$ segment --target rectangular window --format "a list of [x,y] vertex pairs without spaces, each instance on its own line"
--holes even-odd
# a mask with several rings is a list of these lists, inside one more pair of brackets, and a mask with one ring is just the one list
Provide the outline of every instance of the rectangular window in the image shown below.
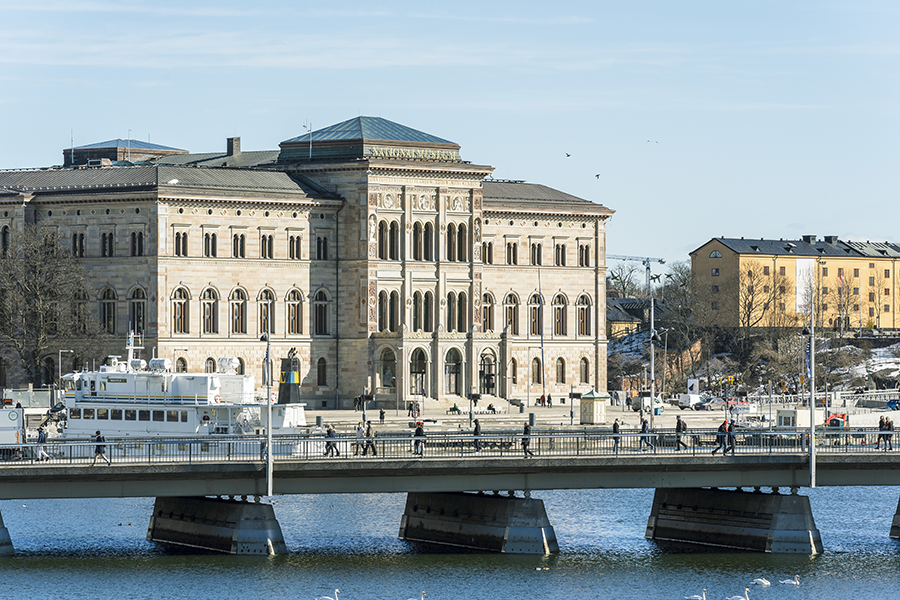
[[770,289],[769,286],[764,286],[763,288],[763,292],[765,293],[769,293]]
[[164,417],[165,411],[158,410],[154,410],[153,412],[152,410],[152,420],[155,422],[162,422],[164,421]]
[[97,420],[108,420],[109,418],[109,409],[103,408],[99,408],[101,409],[97,409],[97,417],[96,415]]
[[711,276],[719,276],[719,269],[717,268],[712,268],[711,271]]
[[148,410],[139,410],[138,413],[138,420],[141,421],[150,421],[150,411]]
[[887,297],[890,295],[890,289],[888,288],[884,288],[884,296]]
[[766,277],[767,276],[770,274],[769,266],[764,266],[763,269],[763,273]]
[[869,315],[870,317],[874,317],[875,315],[875,309],[871,307],[867,310],[869,310]]
[[869,284],[870,286],[874,286],[875,284],[875,279],[874,277],[870,277],[869,280]]
[[783,302],[779,304],[779,310],[784,311],[786,308],[786,306],[784,302]]
[[853,271],[853,277],[859,277],[859,270],[858,268],[854,268]]
[[890,305],[886,304],[884,306],[884,312],[886,313],[890,312]]
[[121,421],[122,419],[122,409],[112,409],[110,418],[113,420]]
[[780,267],[779,268],[779,275],[784,276],[786,275],[786,267],[782,266]]
[[827,296],[829,289],[828,287],[823,287],[822,290],[822,294]]
[[182,423],[187,423],[188,421],[188,413],[185,411],[180,411],[180,418]]
[[179,418],[179,411],[175,410],[167,410],[166,413],[166,422],[178,422]]
[[718,293],[719,291],[719,286],[715,285],[713,286],[712,287],[712,292],[714,293]]
[[81,409],[79,408],[73,408],[69,410],[69,413],[68,418],[71,419],[81,419]]
[[854,287],[852,293],[854,294],[852,295],[858,296],[860,292],[858,287]]
[[869,264],[869,268],[872,269],[876,268],[875,267],[875,263],[871,262]]
[[828,267],[822,267],[822,276],[824,277],[828,276]]
[[95,413],[95,409],[91,408],[85,408],[83,412],[83,418],[86,419],[94,419]]
[[869,295],[869,300],[870,302],[874,302],[875,300],[875,296],[874,292],[870,292]]
[[714,310],[718,310],[719,308],[719,303],[717,302],[712,302],[711,305],[711,309]]
[[886,279],[890,278],[890,270],[888,269],[884,269],[884,276]]
[[859,308],[859,304],[854,304],[853,307],[853,311],[854,311],[858,312],[860,307]]

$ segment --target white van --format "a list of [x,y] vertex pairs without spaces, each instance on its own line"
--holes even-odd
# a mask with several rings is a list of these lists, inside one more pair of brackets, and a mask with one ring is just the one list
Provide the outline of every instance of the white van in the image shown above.
[[705,400],[698,394],[692,394],[684,393],[680,395],[678,404],[679,408],[683,410],[687,408],[694,410],[698,410],[698,406]]
[[[638,412],[642,409],[646,412],[651,411],[651,397],[649,391],[641,391],[638,397],[631,398],[631,407],[633,411]],[[652,404],[654,408],[654,414],[661,414],[664,409],[665,404],[658,395],[653,401]]]

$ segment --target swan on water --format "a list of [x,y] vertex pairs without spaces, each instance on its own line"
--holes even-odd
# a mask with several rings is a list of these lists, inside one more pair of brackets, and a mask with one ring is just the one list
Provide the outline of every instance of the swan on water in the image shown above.
[[708,591],[704,588],[701,595],[695,595],[683,597],[687,600],[706,600],[706,591]]
[[[420,600],[424,600],[426,593],[425,591],[421,591],[421,596]],[[407,599],[408,600],[415,600],[417,599],[411,598]]]
[[752,584],[763,586],[767,586],[771,585],[770,581],[764,578],[757,578],[751,581]]
[[795,575],[794,578],[786,580],[781,580],[780,582],[781,584],[794,585],[800,585],[800,579],[799,575]]
[[726,600],[749,600],[749,588],[745,588],[744,595],[738,596],[734,596],[726,598]]
[[314,600],[338,600],[338,595],[340,592],[340,590],[336,589],[334,591],[334,598],[326,596],[318,597]]

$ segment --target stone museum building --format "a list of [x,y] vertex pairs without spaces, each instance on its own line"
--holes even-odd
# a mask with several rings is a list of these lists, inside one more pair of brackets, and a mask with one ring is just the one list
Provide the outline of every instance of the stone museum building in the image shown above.
[[[538,184],[491,179],[492,167],[463,161],[458,144],[381,118],[359,117],[281,142],[279,150],[242,152],[239,138],[229,138],[225,152],[199,154],[133,140],[117,140],[64,150],[63,167],[0,171],[0,244],[7,248],[25,222],[54,228],[86,266],[100,321],[108,334],[102,356],[63,356],[62,372],[121,353],[129,330],[142,334],[145,355],[170,358],[178,371],[211,371],[220,357],[234,356],[261,387],[268,333],[275,365],[294,347],[300,362],[301,398],[311,408],[346,408],[357,394],[371,394],[382,407],[404,406],[409,400],[463,402],[476,393],[486,402],[606,389],[605,222],[614,212],[599,204]],[[26,384],[7,345],[0,339],[0,387],[15,387]],[[58,353],[45,358],[42,386],[56,380]]]

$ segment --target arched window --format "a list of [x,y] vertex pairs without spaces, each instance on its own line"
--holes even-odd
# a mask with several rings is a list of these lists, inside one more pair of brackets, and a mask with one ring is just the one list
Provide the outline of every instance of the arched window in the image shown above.
[[389,243],[388,224],[384,221],[380,221],[378,228],[378,259],[387,260],[389,255],[389,251],[388,249]]
[[189,333],[189,296],[187,291],[183,288],[179,288],[174,291],[172,298],[173,332],[177,334]]
[[510,335],[519,335],[519,302],[517,297],[513,294],[508,294],[504,303],[505,325]]
[[484,264],[493,264],[493,246],[492,242],[482,242],[482,260]]
[[423,250],[422,246],[423,240],[423,231],[421,223],[416,222],[413,227],[412,252],[413,260],[421,261],[423,258]]
[[297,290],[292,290],[287,297],[287,304],[286,309],[287,319],[287,332],[290,334],[301,334],[303,331],[303,314],[302,309],[303,295]]
[[555,247],[554,258],[554,262],[556,266],[566,266],[566,244],[556,244]]
[[[113,233],[109,232],[110,233],[101,233],[101,256],[106,257],[114,257],[114,252],[115,238]],[[184,242],[185,249],[182,254],[183,256],[187,256],[186,249],[186,239],[187,233],[182,234],[185,241]]]
[[204,257],[217,257],[217,233],[204,233]]
[[[10,234],[10,226],[3,226],[0,230],[0,257],[6,257],[9,251],[11,235]],[[73,234],[73,255],[78,256],[80,255],[75,251],[75,234]],[[82,245],[83,243],[83,233],[82,235]]]
[[259,328],[259,333],[275,333],[274,323],[275,297],[273,292],[269,290],[263,290],[258,297],[258,306]]
[[238,234],[233,234],[232,246],[232,258],[244,258],[246,254],[246,239],[244,234]]
[[317,386],[327,386],[327,363],[326,358],[322,357],[317,360]]
[[462,391],[462,358],[460,353],[456,348],[451,348],[447,353],[445,357],[445,393],[453,395],[461,395]]
[[495,395],[495,383],[496,379],[495,368],[496,363],[495,358],[489,351],[485,351],[480,358],[478,384],[479,393],[483,395]]
[[423,260],[428,261],[434,260],[434,232],[433,223],[425,223],[423,237]]
[[424,294],[423,311],[423,328],[425,332],[432,332],[434,329],[434,295],[429,291]]
[[460,223],[457,233],[457,252],[459,262],[464,262],[468,260],[468,238],[466,225]]
[[399,226],[397,222],[391,222],[389,230],[389,260],[399,260],[399,249],[400,243]]
[[140,335],[145,332],[146,324],[146,318],[147,302],[145,292],[139,288],[133,291],[129,300],[129,330]]
[[208,357],[205,361],[204,372],[209,374],[216,373],[216,361],[212,357]]
[[316,256],[317,260],[328,260],[329,254],[329,247],[328,238],[324,236],[317,236],[317,249]]
[[143,243],[143,232],[133,232],[130,234],[131,244],[131,256],[135,257],[138,256],[143,256],[144,252]]
[[537,294],[533,294],[529,300],[529,333],[532,335],[541,335],[543,328],[543,316],[542,311],[543,305],[542,298]]
[[[84,257],[85,251],[85,240],[84,233],[72,233],[72,255],[75,257]],[[8,227],[5,228],[8,237]],[[5,255],[5,249],[0,255]]]
[[533,358],[532,363],[531,384],[540,384],[542,381],[542,376],[541,361],[537,358]]
[[116,308],[117,300],[115,292],[111,288],[107,288],[101,295],[100,308],[100,318],[101,324],[105,332],[111,334],[116,334]]
[[426,383],[427,377],[427,358],[425,352],[421,349],[417,349],[413,351],[410,360],[410,374],[411,378],[410,387],[410,393],[425,396],[427,395]]
[[379,375],[381,387],[396,388],[396,356],[393,350],[386,348],[381,351],[379,359],[380,364]]
[[449,261],[456,261],[456,245],[457,241],[455,224],[450,223],[447,227],[446,242],[446,259]]
[[482,300],[482,323],[483,331],[494,331],[494,299],[492,295],[488,293],[484,293]]
[[176,359],[175,366],[175,372],[179,373],[183,373],[187,372],[187,362],[185,358],[181,357]]
[[388,330],[389,324],[389,306],[388,308],[389,300],[388,293],[385,291],[380,291],[378,297],[378,331],[382,332]]
[[412,331],[423,331],[423,321],[422,319],[423,315],[422,296],[421,292],[417,291],[413,294],[412,317]]
[[446,321],[446,331],[450,332],[456,330],[457,309],[456,302],[456,296],[454,292],[449,292],[447,298]]
[[230,299],[231,323],[231,333],[236,334],[243,334],[247,333],[247,323],[246,319],[247,313],[247,295],[242,289],[237,289],[232,292]]
[[567,307],[566,298],[560,294],[555,297],[553,301],[553,315],[554,319],[553,326],[554,330],[553,334],[563,336],[567,335]]
[[531,243],[531,265],[542,265],[542,244],[538,243]]
[[589,362],[587,358],[582,357],[580,360],[580,383],[589,383],[590,379],[589,366]]
[[329,301],[328,297],[324,291],[320,291],[316,293],[314,300],[315,326],[315,335],[328,335],[330,330],[329,323]]
[[201,295],[202,332],[205,334],[213,334],[218,333],[218,303],[219,299],[218,294],[213,288],[207,288]]
[[591,324],[591,305],[590,298],[585,295],[581,295],[577,301],[578,336],[588,336],[592,335]]
[[565,384],[566,382],[565,363],[564,359],[560,357],[561,358],[557,358],[556,365],[556,384]]
[[274,258],[274,236],[270,234],[263,234],[260,239],[260,258],[266,259],[270,259]]
[[585,244],[579,246],[579,261],[578,266],[583,267],[588,267],[591,265],[590,254],[590,246]]
[[468,316],[467,295],[463,292],[459,292],[457,299],[457,331],[462,332],[468,332]]
[[511,384],[516,386],[517,382],[517,362],[515,359],[511,359],[510,364],[510,374]]
[[390,294],[388,322],[390,331],[395,332],[399,331],[400,304],[398,292],[392,291]]
[[293,260],[300,260],[302,257],[302,239],[300,235],[293,235],[289,237],[289,258]]
[[717,250],[713,250],[710,254],[710,258],[721,258],[722,256],[721,252]]

